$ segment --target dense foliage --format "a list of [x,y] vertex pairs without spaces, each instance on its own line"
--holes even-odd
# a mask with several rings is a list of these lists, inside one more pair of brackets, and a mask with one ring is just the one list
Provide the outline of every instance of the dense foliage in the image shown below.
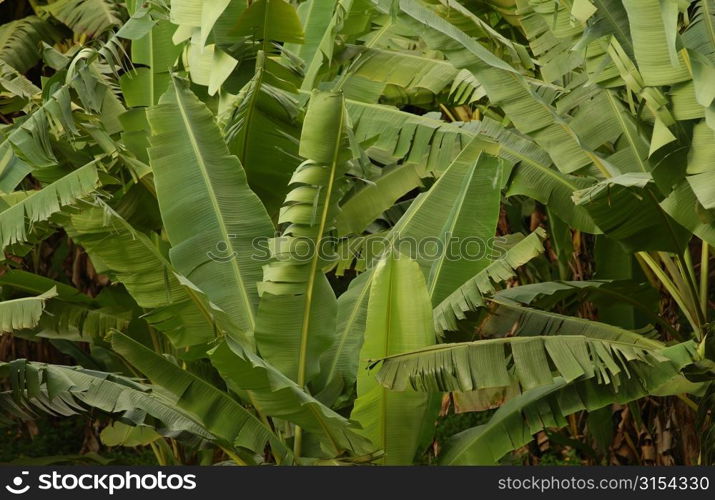
[[[0,423],[31,422],[43,413],[66,417],[88,413],[102,425],[101,439],[107,446],[150,446],[160,463],[313,464],[495,464],[532,441],[534,435],[596,460],[618,452],[628,413],[643,440],[629,446],[637,456],[657,434],[658,459],[650,450],[635,462],[710,463],[715,457],[715,435],[710,413],[715,403],[710,247],[715,245],[715,5],[712,0],[214,0],[20,0],[0,3],[0,241],[4,250],[0,310]],[[496,409],[487,419],[464,419],[445,435],[445,416]]]

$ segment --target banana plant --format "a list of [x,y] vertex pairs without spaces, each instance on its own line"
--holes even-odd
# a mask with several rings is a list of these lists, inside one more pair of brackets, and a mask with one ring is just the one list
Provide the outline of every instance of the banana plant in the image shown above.
[[[151,444],[160,463],[173,463],[208,448],[236,464],[413,464],[425,458],[447,464],[496,464],[542,429],[565,427],[571,415],[648,398],[676,396],[699,411],[702,463],[712,460],[713,347],[710,248],[714,244],[712,80],[715,48],[712,1],[600,0],[555,5],[535,0],[480,2],[449,0],[248,0],[146,2],[103,0],[59,0],[22,4],[17,19],[0,26],[0,107],[7,116],[0,131],[0,241],[6,254],[1,279],[0,333],[50,344],[76,360],[76,367],[16,359],[0,361],[2,419],[32,419],[38,411],[68,416],[94,409],[115,422],[104,435],[109,444]],[[434,450],[435,426],[443,398],[470,412],[500,407],[484,425],[462,431]],[[70,270],[53,253],[76,253]],[[593,242],[594,256],[585,269],[580,258]]]

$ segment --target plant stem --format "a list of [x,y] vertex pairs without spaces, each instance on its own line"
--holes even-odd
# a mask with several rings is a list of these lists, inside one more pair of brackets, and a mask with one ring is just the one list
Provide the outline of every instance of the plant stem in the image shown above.
[[669,274],[672,281],[684,298],[687,293],[689,293],[684,277],[684,272],[682,272],[668,254],[662,252],[657,253],[659,260],[660,260]]
[[181,464],[182,462],[181,457],[181,453],[178,447],[178,443],[173,439],[170,439],[171,447],[172,454],[174,458],[174,462],[177,463]]
[[294,454],[297,459],[299,457],[302,450],[302,429],[300,426],[296,426],[294,432]]
[[676,261],[674,262],[670,255],[663,252],[659,252],[659,256],[661,260],[670,274],[673,282],[677,287],[683,300],[685,303],[692,318],[697,321],[698,329],[696,332],[698,338],[701,338],[701,329],[704,322],[699,306],[695,284],[687,268],[687,263],[682,255],[676,255]]
[[163,352],[160,345],[159,340],[153,328],[149,328],[149,333],[153,348],[156,353],[162,354]]
[[149,443],[153,453],[155,456],[159,465],[167,465],[166,461],[160,449],[153,443]]
[[701,252],[700,273],[700,305],[706,321],[707,323],[708,315],[708,292],[709,270],[709,244],[703,240]]
[[697,412],[699,408],[697,404],[690,399],[686,394],[677,394],[676,396],[688,406],[688,407]]
[[688,250],[687,248],[684,256],[678,256],[678,263],[685,281],[687,285],[687,289],[692,297],[692,309],[694,312],[702,331],[702,326],[706,323],[704,315],[699,305],[698,290],[696,286],[694,268],[693,270],[692,261]]
[[683,255],[684,264],[688,273],[689,278],[690,278],[694,284],[696,280],[695,277],[695,272],[691,254],[688,247]]
[[648,265],[644,260],[641,254],[645,252],[643,252],[639,252],[635,254],[636,260],[641,268],[646,278],[653,288],[658,289],[658,280]]
[[445,105],[440,103],[439,106],[440,108],[443,112],[449,119],[452,122],[458,121],[453,115],[450,111]]
[[698,337],[700,339],[700,327],[694,319],[678,289],[662,268],[660,266],[647,252],[638,252],[638,254],[656,276],[666,290],[673,298],[678,305]]
[[238,465],[244,466],[248,465],[244,460],[239,457],[236,453],[229,449],[219,445],[220,448]]

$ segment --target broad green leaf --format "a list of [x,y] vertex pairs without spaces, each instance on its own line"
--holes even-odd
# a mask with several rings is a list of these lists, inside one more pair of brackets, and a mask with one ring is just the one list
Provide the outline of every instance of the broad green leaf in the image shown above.
[[[200,46],[204,46],[215,24],[223,12],[230,4],[232,0],[173,0],[171,3],[171,20],[174,24],[191,29],[192,28],[199,28],[200,38]],[[234,3],[240,3],[245,4],[245,0],[238,0]]]
[[369,144],[367,151],[369,156],[379,162],[387,165],[399,162],[406,164],[412,164],[421,171],[440,173],[447,167],[474,136],[474,132],[470,129],[468,124],[447,123],[424,116],[420,116],[401,111],[394,107],[377,104],[369,104],[351,100],[345,100],[357,141]]
[[664,123],[660,119],[656,119],[652,134],[649,152],[649,156],[662,147],[676,140],[676,138]]
[[715,132],[706,125],[705,121],[699,121],[693,128],[692,142],[688,156],[688,161],[687,174],[691,175],[711,171],[715,168]]
[[270,241],[272,261],[264,267],[263,281],[259,286],[261,298],[256,329],[256,338],[261,356],[303,387],[319,373],[319,358],[335,341],[336,298],[322,270],[331,245],[328,237],[335,225],[339,199],[344,189],[350,156],[346,114],[343,97],[338,93],[314,91],[304,121],[299,150],[300,157],[307,158],[296,170],[291,179],[291,189],[281,210],[278,222],[284,229],[281,235]]
[[701,204],[705,209],[710,210],[715,209],[715,169],[707,172],[700,173],[687,178],[691,188]]
[[37,49],[40,42],[54,43],[55,38],[59,38],[56,32],[49,23],[34,15],[2,23],[0,27],[0,58],[19,72],[23,73],[35,65],[41,57]]
[[68,304],[57,300],[49,303],[45,309],[45,313],[40,320],[34,334],[40,338],[71,340],[77,342],[102,343],[108,332],[114,329],[122,331],[127,329],[133,315],[131,310],[115,307],[90,308],[84,305]]
[[[647,160],[654,149],[665,144],[664,140],[652,141],[649,148],[647,137],[644,136],[636,121],[619,100],[614,92],[605,89],[592,101],[587,109],[580,109],[581,116],[585,116],[585,122],[588,123],[588,117],[597,113],[608,118],[602,122],[602,127],[611,130],[614,134],[606,137],[606,140],[618,144],[617,152],[609,157],[608,161],[618,168],[619,172],[646,172],[652,169]],[[587,142],[590,137],[598,137],[598,131],[589,126],[577,131]],[[602,138],[592,141],[593,147],[597,147],[599,142],[607,142]],[[667,126],[661,134],[667,136]],[[654,138],[658,138],[654,130]]]
[[[34,362],[19,359],[8,362],[0,362],[0,378],[10,381],[11,392],[0,393],[0,415],[30,419],[30,413],[36,411],[68,417],[87,411],[86,408],[94,408],[110,414],[115,414],[129,425],[153,425],[164,435],[175,436],[187,432],[203,439],[214,440],[214,436],[180,409],[168,399],[154,392],[151,387],[139,383],[133,379],[113,374],[93,371],[82,368]],[[156,425],[152,418],[160,422],[162,426]]]
[[297,9],[297,13],[301,23],[304,34],[303,43],[285,43],[286,50],[290,51],[307,63],[311,61],[320,47],[321,42],[325,36],[333,17],[333,10],[338,0],[309,0],[301,2]]
[[[102,132],[95,123],[99,117],[104,125],[108,123],[119,124],[113,117],[124,111],[123,107],[108,89],[108,81],[92,66],[79,57],[74,66],[73,75],[68,75],[64,84],[53,86],[41,105],[3,136],[0,142],[0,192],[8,193],[14,190],[27,174],[34,170],[50,167],[57,167],[58,160],[53,150],[51,133],[71,139],[79,133],[78,123],[83,122],[88,133],[95,132],[102,136]],[[73,114],[73,106],[82,106],[84,113]],[[106,144],[105,152],[114,151],[117,146]],[[75,90],[78,102],[71,101]],[[107,114],[98,117],[105,110]]]
[[37,296],[4,301],[0,302],[0,334],[12,332],[16,330],[31,328],[36,326],[39,322],[45,307],[45,304],[47,300],[58,295],[54,287]]
[[[455,265],[467,268],[482,267],[488,259],[488,241],[494,236],[496,223],[495,217],[498,210],[498,199],[501,187],[501,162],[482,153],[480,142],[474,139],[448,167],[444,173],[428,191],[419,195],[392,229],[389,238],[389,243],[402,253],[416,260],[422,268],[431,289],[436,289],[436,283],[443,281],[439,294],[452,287],[455,278],[448,277]],[[475,236],[478,241],[476,257],[473,261],[459,259],[459,263],[446,263],[453,255],[453,248],[447,249],[444,241],[453,236],[463,245],[465,238]],[[479,217],[465,220],[471,210],[481,210]],[[434,269],[434,287],[432,287],[432,269]],[[475,248],[465,248],[471,253]],[[448,274],[440,276],[445,269]],[[479,198],[474,197],[478,189]]]
[[305,77],[301,86],[301,91],[310,91],[315,88],[318,74],[326,62],[332,62],[336,36],[344,26],[344,22],[352,8],[354,0],[335,0],[320,4],[320,9],[331,10],[331,16],[329,20],[325,19],[325,12],[320,13],[313,8],[310,14],[310,24],[305,27],[309,30],[307,34],[307,40],[311,48],[302,56],[305,63]]
[[529,336],[489,339],[472,342],[442,344],[389,356],[379,360],[381,366],[377,378],[387,388],[398,391],[412,390],[430,392],[468,391],[511,387],[515,378],[523,391],[551,384],[559,377],[569,382],[582,379],[595,378],[597,383],[610,384],[617,389],[622,379],[630,378],[632,371],[655,365],[668,360],[657,350],[622,342],[577,335],[560,335],[556,337]]
[[215,95],[231,75],[239,61],[223,50],[215,44],[211,44],[204,46],[199,43],[196,37],[192,37],[188,45],[186,52],[186,59],[192,82],[207,87],[209,95]]
[[[654,323],[661,321],[657,314],[658,292],[648,284],[627,280],[607,280],[564,281],[542,282],[512,287],[496,292],[493,297],[498,301],[513,301],[523,305],[534,305],[541,309],[551,309],[563,300],[589,301],[597,305],[600,321],[630,329],[636,329],[636,323],[643,323],[636,320],[636,316],[643,317]],[[611,243],[612,248],[603,248],[602,240],[598,240],[595,253],[599,277],[605,274],[609,264],[619,265],[618,258],[626,257],[630,262],[631,256],[624,253],[616,243]],[[631,278],[632,269],[628,266],[624,270],[623,278]],[[605,263],[603,262],[610,257],[613,261]]]
[[531,135],[535,141],[548,152],[559,169],[565,173],[572,173],[592,163],[596,158],[582,147],[574,133],[566,126],[564,121],[544,98],[536,93],[530,83],[515,69],[444,19],[424,7],[420,3],[407,0],[400,0],[400,11],[406,15],[399,19],[416,32],[430,47],[439,50],[449,46],[452,50],[444,51],[448,59],[452,60],[455,67],[470,69],[482,85],[492,104],[501,106],[520,132]]
[[82,304],[92,304],[96,303],[94,299],[78,290],[74,287],[31,272],[17,269],[11,269],[0,276],[0,286],[2,286],[20,290],[26,293],[40,294],[54,287],[57,293],[57,299],[66,302]]
[[112,278],[124,284],[132,296],[141,307],[150,308],[166,305],[168,303],[180,301],[183,296],[180,286],[170,270],[170,265],[159,247],[148,236],[132,227],[127,221],[109,207],[87,203],[79,205],[79,210],[70,212],[62,222],[69,236],[86,250],[98,273],[108,273]]
[[706,122],[710,128],[715,130],[715,92],[710,84],[715,77],[715,66],[704,56],[698,52],[689,52],[690,56],[690,62],[692,69],[692,81],[695,100],[699,105],[703,107],[703,114]]
[[543,242],[546,233],[540,228],[533,233],[523,239],[513,246],[475,275],[464,282],[434,308],[434,327],[436,332],[441,333],[445,331],[458,331],[458,321],[465,319],[468,312],[473,311],[485,306],[485,296],[492,294],[496,290],[495,285],[515,276],[515,270],[540,254],[544,251]]
[[[497,160],[486,155],[481,156],[478,141],[474,140],[452,164],[429,191],[420,195],[387,236],[375,245],[389,254],[396,251],[415,256],[427,277],[432,277],[433,290],[447,295],[463,282],[464,276],[479,271],[490,259],[488,248],[494,235],[499,199],[501,172]],[[367,299],[375,271],[374,266],[360,276],[338,300],[338,336],[334,346],[322,357],[320,381],[325,388],[322,396],[330,400],[352,383],[360,347],[363,341],[362,330],[367,314]],[[451,238],[472,238],[471,243],[477,250],[471,261],[452,260],[454,255],[438,243]],[[463,219],[475,211],[481,217]],[[473,253],[474,248],[464,249]]]
[[[418,172],[431,172],[438,175],[457,157],[466,145],[476,137],[484,140],[484,150],[516,165],[508,190],[509,195],[523,194],[549,204],[565,220],[582,230],[594,233],[599,232],[584,209],[574,205],[571,199],[573,192],[593,184],[596,180],[586,177],[578,177],[564,174],[551,167],[552,163],[547,153],[531,140],[487,118],[462,125],[442,122],[422,116],[417,116],[386,106],[366,104],[348,100],[348,108],[358,141],[373,141],[367,153],[378,161],[385,163],[402,161]],[[376,181],[377,188],[364,187],[365,196],[376,191],[380,194],[381,207],[388,203],[382,193],[392,193],[392,180],[381,181],[379,177]],[[353,209],[349,199],[345,210],[360,212],[360,217],[369,218],[361,210]],[[398,175],[410,178],[408,167],[404,167]],[[401,189],[406,189],[409,185],[400,182]],[[347,214],[340,219],[348,219]],[[383,189],[382,183],[388,184]]]
[[706,209],[715,209],[715,168],[715,132],[703,121],[693,127],[693,135],[688,160],[687,174],[690,174],[686,178],[693,192],[702,206]]
[[393,205],[401,197],[422,185],[422,178],[419,168],[414,165],[408,164],[382,169],[380,177],[370,181],[360,188],[341,205],[341,211],[337,219],[337,230],[339,235],[361,234],[368,226],[372,222]]
[[464,276],[476,275],[490,264],[489,248],[496,235],[496,227],[500,209],[503,162],[498,159],[481,153],[481,144],[477,141],[472,141],[460,154],[440,179],[439,187],[434,187],[435,194],[440,187],[447,192],[448,181],[454,182],[455,195],[451,201],[451,211],[447,219],[439,230],[432,233],[432,237],[438,237],[442,246],[436,259],[432,262],[427,281],[429,294],[434,305],[438,304],[464,282]]
[[301,43],[304,38],[301,24],[295,9],[291,4],[283,0],[255,0],[249,4],[248,8],[241,13],[235,23],[234,34],[242,36],[250,36],[257,40],[283,42]]
[[321,356],[320,365],[320,372],[316,385],[321,388],[321,392],[316,395],[319,399],[327,404],[335,402],[341,394],[349,392],[356,380],[359,369],[359,353],[363,343],[369,297],[371,286],[374,276],[374,269],[370,269],[352,280],[347,291],[340,296],[337,301],[336,339],[332,346]]
[[[360,360],[376,359],[434,344],[435,340],[431,324],[430,301],[425,282],[418,264],[405,257],[391,256],[377,264],[376,274],[371,285],[365,332],[365,340],[360,353]],[[374,373],[361,369],[358,374],[357,397],[351,417],[362,425],[364,434],[378,447],[384,450],[383,463],[387,465],[410,465],[421,444],[421,424],[437,417],[428,395],[423,393],[389,391],[379,384]]]
[[256,453],[261,453],[268,442],[274,452],[285,457],[289,454],[285,447],[266,425],[231,397],[195,375],[180,368],[159,354],[152,351],[136,341],[118,332],[113,332],[111,339],[113,349],[125,358],[136,368],[146,375],[156,386],[161,387],[168,401],[194,418],[225,445],[236,449],[245,448]]
[[479,334],[486,336],[502,336],[506,331],[515,336],[523,335],[528,336],[540,335],[544,336],[557,335],[582,335],[590,338],[614,341],[634,345],[648,349],[657,349],[664,346],[661,342],[652,338],[653,331],[652,327],[639,332],[632,331],[612,325],[595,321],[522,306],[509,301],[494,298],[490,301],[495,305],[488,318],[479,325]]
[[[489,21],[474,12],[475,9],[470,8],[457,0],[428,0],[427,4],[434,10],[450,20],[450,22],[472,37],[479,39],[483,43],[491,47],[505,59],[512,64],[522,66],[529,69],[533,68],[533,63],[525,46],[504,35],[492,27]],[[510,17],[505,11],[510,8],[524,8],[521,4],[514,3],[508,6],[503,4],[495,8],[506,17]]]
[[[144,65],[124,74],[120,79],[122,90],[128,106],[151,106],[157,104],[159,98],[166,90],[169,84],[171,69],[175,63],[181,51],[182,45],[174,45],[171,38],[176,30],[176,26],[165,20],[157,20],[152,25],[148,32],[139,37],[133,36],[131,44],[131,51],[132,63]],[[125,38],[130,38],[130,34],[120,32]]]
[[690,76],[682,55],[678,53],[676,46],[678,5],[676,0],[624,0],[623,4],[627,12],[636,60],[640,71],[643,76],[645,84],[650,86],[669,85],[687,80]]
[[78,199],[86,196],[97,190],[100,184],[97,159],[72,172],[39,190],[29,193],[26,198],[13,205],[0,213],[0,241],[3,249],[9,245],[20,242],[25,242],[33,224],[47,220],[65,206],[73,203]]
[[295,76],[271,59],[266,59],[262,50],[257,57],[255,74],[238,95],[229,97],[219,116],[220,125],[224,132],[229,150],[238,157],[245,169],[249,184],[265,205],[270,215],[275,219],[288,191],[291,176],[299,164],[298,147],[299,128],[301,116],[295,99],[290,92],[296,90],[290,78]]
[[[582,33],[582,22],[576,22],[569,10],[569,4],[563,3],[551,6],[547,2],[539,1],[518,1],[517,5],[519,9],[520,22],[533,53],[539,63],[544,80],[548,82],[557,82],[583,62],[580,53],[570,50],[576,38]],[[574,8],[578,5],[574,2]]]
[[96,37],[112,27],[116,27],[122,23],[121,12],[118,3],[112,0],[58,0],[40,9],[47,13],[73,30],[76,34]]
[[152,241],[147,235],[135,229],[124,219],[108,207],[87,205],[77,212],[69,214],[63,224],[69,236],[87,251],[97,272],[107,274],[113,279],[123,284],[140,307],[155,308],[146,318],[154,327],[166,334],[178,348],[204,343],[214,337],[215,311],[196,303],[198,299],[196,291],[182,283],[177,277],[174,269],[160,246]]
[[370,443],[357,433],[356,426],[312,397],[293,381],[268,364],[264,360],[248,351],[235,342],[229,339],[212,349],[209,354],[212,363],[227,382],[230,387],[237,391],[250,391],[251,401],[260,411],[269,416],[289,421],[318,436],[329,457],[338,456],[347,451],[355,455],[362,455],[373,451]]
[[130,426],[121,422],[117,421],[104,428],[100,434],[100,439],[103,444],[110,447],[117,446],[134,447],[148,445],[161,437],[155,430],[147,426]]
[[711,246],[715,246],[715,214],[712,210],[708,210],[704,208],[696,196],[687,179],[682,181],[674,187],[673,191],[661,203],[662,209],[671,217],[681,225],[696,235],[704,241],[708,242]]
[[698,0],[696,3],[695,12],[688,27],[682,35],[683,43],[688,49],[698,52],[707,58],[715,66],[715,3],[711,0]]
[[597,9],[589,0],[576,0],[573,5],[571,11],[571,15],[579,21],[584,23],[592,16],[596,13]]
[[712,89],[712,81],[715,76],[715,4],[710,0],[702,0],[698,3],[691,22],[687,29],[683,34],[683,43],[688,49],[692,69],[693,87],[696,101],[704,108],[703,112],[706,122],[711,129],[715,131],[715,94]]
[[[463,75],[458,79],[461,72],[448,61],[407,53],[372,48],[362,54],[356,68],[351,71],[343,86],[347,98],[365,102],[377,103],[384,95],[384,100],[409,102],[415,104],[430,105],[439,93],[451,91],[453,84],[461,85],[459,92],[469,99],[476,93],[479,98],[484,92],[479,90],[479,83],[472,79],[468,79]],[[471,83],[472,89],[468,88]]]
[[549,427],[561,427],[567,425],[566,416],[582,410],[592,411],[616,403],[624,404],[644,396],[677,377],[681,368],[692,362],[694,351],[693,343],[677,344],[660,352],[671,361],[640,369],[630,378],[625,378],[618,390],[607,384],[594,384],[592,380],[578,381],[569,385],[563,378],[556,379],[552,384],[532,389],[509,401],[496,412],[487,424],[458,433],[448,442],[440,461],[443,465],[495,465],[506,453],[530,442],[536,432]]
[[[646,173],[630,173],[606,180],[590,188],[576,192],[573,197],[577,205],[584,207],[606,235],[617,240],[629,251],[658,250],[681,253],[688,239],[687,231],[660,208],[661,197],[650,175]],[[617,206],[619,210],[613,210],[612,206]]]
[[42,91],[21,73],[16,70],[1,58],[0,59],[0,87],[12,94],[23,99],[28,99]]
[[248,186],[241,164],[235,156],[230,155],[211,112],[188,88],[185,82],[175,79],[157,105],[149,110],[148,117],[152,130],[151,147],[149,151],[162,218],[171,244],[170,259],[175,269],[207,294],[210,300],[227,313],[234,323],[250,336],[255,327],[255,310],[258,299],[256,285],[261,273],[261,262],[254,258],[254,244],[259,239],[269,237],[273,230],[272,224],[261,202]]
[[583,37],[584,41],[591,41],[606,36],[613,36],[619,43],[628,55],[632,57],[633,49],[627,15],[622,2],[618,0],[589,0],[592,4],[596,6],[597,10],[584,30]]

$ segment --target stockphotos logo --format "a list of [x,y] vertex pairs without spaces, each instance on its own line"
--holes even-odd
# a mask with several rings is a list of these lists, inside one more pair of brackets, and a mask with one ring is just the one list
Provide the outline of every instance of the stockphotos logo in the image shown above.
[[[112,496],[115,492],[126,490],[192,490],[196,488],[196,476],[192,474],[167,474],[161,471],[154,473],[138,474],[127,471],[123,473],[99,474],[60,473],[55,471],[39,475],[36,488],[40,490],[58,491],[65,490],[89,490],[97,492],[105,492]],[[15,495],[21,495],[29,491],[31,487],[27,480],[28,471],[22,471],[20,475],[16,476],[5,487],[7,491]]]
[[21,475],[14,477],[11,481],[11,483],[5,486],[6,490],[11,493],[17,495],[24,494],[30,489],[30,485],[24,484],[24,476],[26,476],[30,473],[27,471],[22,471]]

